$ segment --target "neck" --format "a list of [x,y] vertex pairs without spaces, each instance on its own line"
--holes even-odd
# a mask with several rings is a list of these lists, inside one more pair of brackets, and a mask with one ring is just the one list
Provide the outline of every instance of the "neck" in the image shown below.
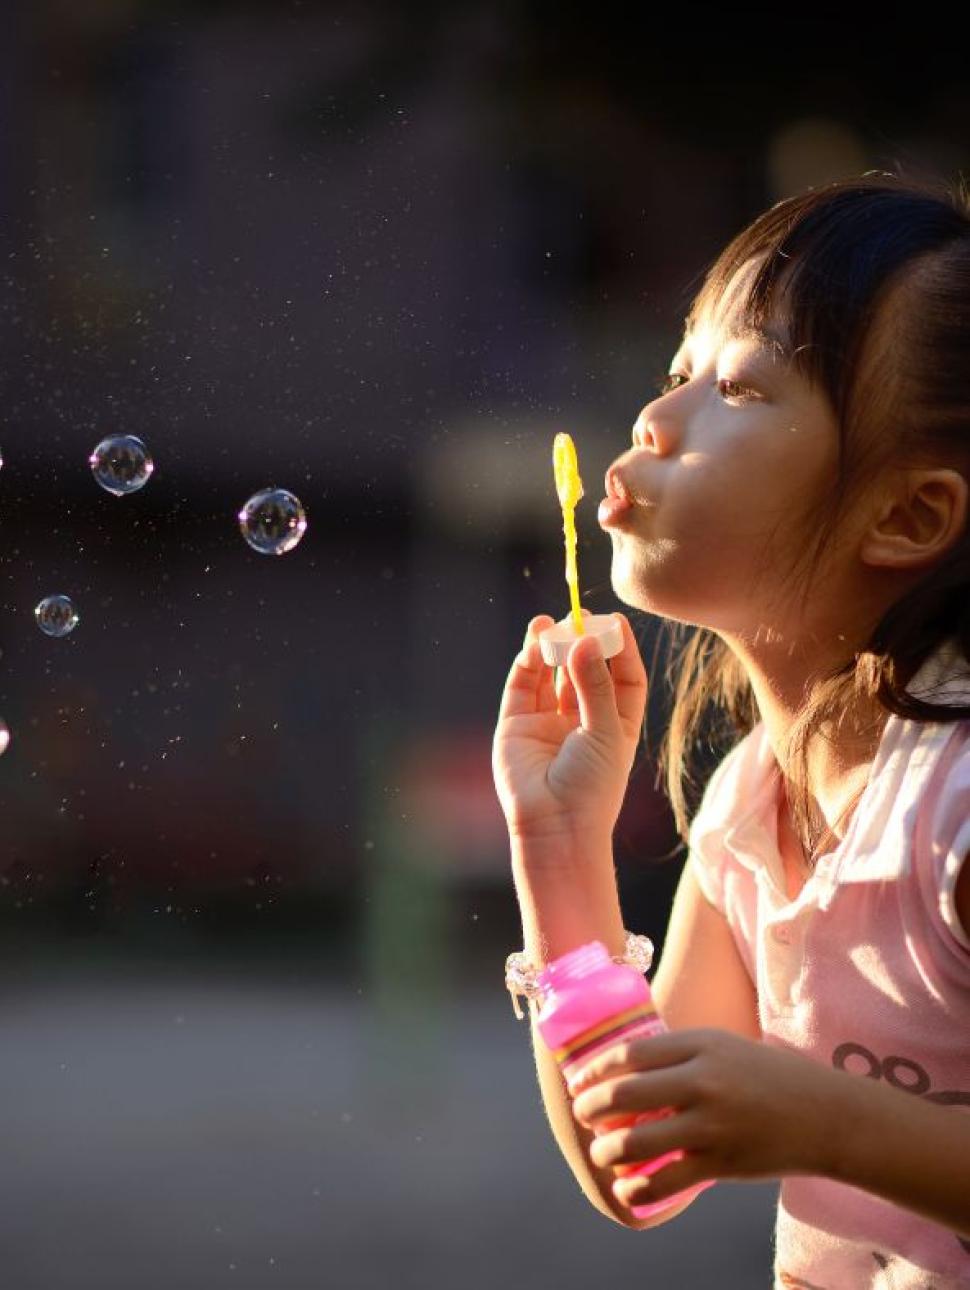
[[[854,694],[848,702],[840,705],[837,719],[828,719],[811,737],[806,752],[809,821],[800,838],[808,862],[828,841],[841,839],[865,783],[887,718],[884,709],[873,700]],[[828,643],[814,642],[809,660],[803,641],[796,644],[776,637],[745,639],[722,636],[747,673],[774,756],[788,789],[798,768],[792,756],[792,735],[807,710],[816,684],[853,660],[855,651],[851,643],[836,637]]]

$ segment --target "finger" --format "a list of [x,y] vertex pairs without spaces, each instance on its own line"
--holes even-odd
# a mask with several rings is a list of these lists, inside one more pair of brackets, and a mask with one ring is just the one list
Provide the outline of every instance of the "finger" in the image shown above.
[[638,645],[628,619],[621,612],[613,615],[620,622],[623,636],[623,650],[612,658],[610,666],[619,716],[628,732],[637,735],[642,725],[649,687],[647,676]]
[[682,1065],[645,1073],[628,1074],[598,1083],[586,1089],[576,1097],[572,1104],[573,1116],[588,1128],[600,1126],[620,1116],[649,1112],[658,1113],[669,1108],[688,1106],[693,1099]]
[[504,689],[499,710],[499,721],[519,715],[535,713],[538,709],[539,698],[548,668],[542,659],[538,641],[528,641],[513,661]]
[[586,635],[577,640],[570,648],[566,666],[577,696],[577,704],[583,729],[592,733],[611,735],[619,732],[619,721],[612,679],[598,638]]
[[543,671],[537,696],[537,711],[556,711],[558,703],[555,682],[555,671],[552,667],[546,666]]
[[[557,703],[555,684],[555,673],[552,667],[547,666],[543,669],[537,695],[537,711],[550,711],[555,710]],[[537,641],[543,631],[554,625],[554,621],[550,615],[539,615],[529,621],[526,637],[527,642],[533,639]]]
[[584,1088],[623,1073],[634,1071],[640,1073],[649,1070],[682,1064],[698,1054],[706,1042],[707,1031],[694,1029],[679,1031],[667,1031],[650,1037],[633,1039],[614,1044],[597,1054],[578,1069],[570,1072],[566,1078],[569,1091],[575,1096]]
[[613,1193],[621,1204],[631,1207],[643,1205],[668,1199],[688,1190],[694,1190],[696,1194],[714,1185],[716,1179],[709,1177],[709,1163],[701,1153],[685,1152],[649,1176],[638,1174],[625,1174],[615,1179],[612,1185]]
[[566,668],[561,667],[556,669],[555,680],[555,685],[559,714],[578,712],[578,700],[574,686]]
[[[578,702],[575,689],[566,667],[558,667],[555,672],[555,686],[557,698],[558,710],[560,715],[568,714],[573,715],[578,713]],[[591,617],[591,610],[581,606],[580,611],[582,617]]]
[[537,633],[554,622],[549,616],[539,616],[531,620],[522,649],[513,661],[505,686],[499,708],[499,720],[527,713],[535,713],[546,700],[553,706],[555,699],[552,689],[552,669],[547,666],[542,658]]
[[690,1125],[684,1123],[684,1116],[669,1115],[663,1118],[652,1117],[649,1121],[615,1128],[608,1132],[600,1132],[591,1142],[588,1150],[591,1159],[598,1168],[611,1168],[628,1175],[637,1167],[649,1162],[659,1169],[673,1153],[681,1154],[690,1145]]
[[527,627],[527,638],[538,638],[541,632],[555,625],[554,621],[550,615],[537,615],[530,620]]

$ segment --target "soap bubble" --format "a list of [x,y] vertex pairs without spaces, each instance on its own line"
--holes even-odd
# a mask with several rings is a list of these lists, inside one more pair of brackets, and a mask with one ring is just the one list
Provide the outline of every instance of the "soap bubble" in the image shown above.
[[143,441],[133,435],[121,434],[106,437],[97,444],[89,458],[89,464],[96,480],[104,489],[117,496],[122,496],[136,491],[145,485],[153,472],[154,464]]
[[10,732],[6,722],[0,716],[0,756],[6,751],[10,742]]
[[79,616],[73,603],[68,596],[61,594],[44,597],[37,605],[34,612],[37,624],[44,633],[53,637],[64,637],[72,631],[79,621]]
[[299,543],[307,526],[306,516],[302,505],[297,497],[285,489],[264,489],[250,497],[238,514],[238,521],[243,537],[255,551],[265,554],[282,554],[291,550]]

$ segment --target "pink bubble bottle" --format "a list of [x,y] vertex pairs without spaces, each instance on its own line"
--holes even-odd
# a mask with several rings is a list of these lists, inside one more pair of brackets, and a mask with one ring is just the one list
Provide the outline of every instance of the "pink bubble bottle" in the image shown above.
[[[536,978],[543,997],[536,1021],[541,1035],[567,1079],[595,1054],[621,1041],[664,1033],[667,1028],[656,1011],[647,979],[634,967],[614,962],[604,944],[593,940],[549,962]],[[665,1199],[632,1207],[634,1217],[646,1218],[660,1213],[714,1184],[707,1180]],[[653,1174],[669,1162],[683,1158],[683,1152],[675,1150],[641,1164],[616,1166],[616,1175]],[[671,1114],[670,1110],[617,1116],[597,1126],[597,1134]]]

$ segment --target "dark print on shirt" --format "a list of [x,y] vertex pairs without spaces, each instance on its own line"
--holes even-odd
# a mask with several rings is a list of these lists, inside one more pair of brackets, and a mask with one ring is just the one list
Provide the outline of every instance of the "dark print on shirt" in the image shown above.
[[[881,1059],[861,1043],[847,1042],[837,1046],[832,1055],[832,1065],[839,1070],[877,1080],[884,1079],[894,1088],[917,1095],[940,1105],[970,1107],[970,1093],[962,1090],[931,1090],[931,1079],[925,1068],[919,1062],[899,1056],[891,1056]],[[966,1252],[970,1254],[970,1241],[953,1234]],[[873,1252],[878,1263],[888,1268],[883,1256]]]

